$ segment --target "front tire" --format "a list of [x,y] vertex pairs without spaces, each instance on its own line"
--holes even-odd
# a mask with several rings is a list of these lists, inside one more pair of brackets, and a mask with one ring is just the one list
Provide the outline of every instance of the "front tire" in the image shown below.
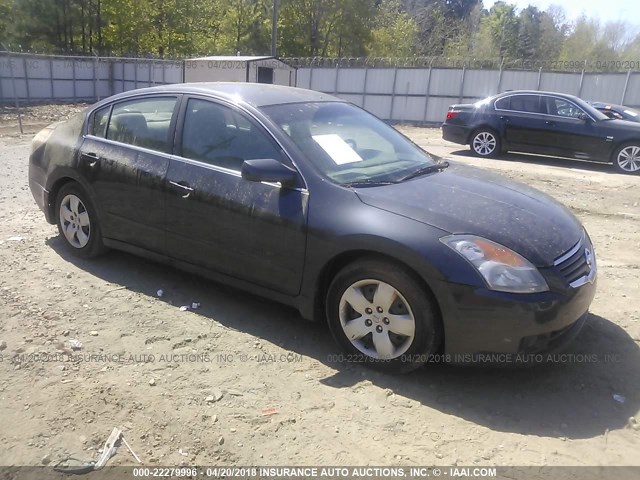
[[471,136],[470,145],[471,151],[475,156],[485,158],[494,158],[503,150],[499,136],[492,130],[483,128],[475,131]]
[[56,221],[60,235],[63,239],[67,247],[74,255],[84,258],[91,258],[106,252],[102,239],[102,235],[95,209],[88,196],[78,184],[70,183],[63,186],[58,193],[56,200]]
[[630,174],[640,174],[640,141],[623,145],[614,152],[612,160],[615,170],[621,173]]
[[391,263],[374,260],[362,260],[347,266],[337,274],[330,285],[327,297],[327,317],[333,336],[348,354],[348,358],[383,370],[395,372],[407,372],[415,369],[429,361],[429,356],[436,352],[440,344],[441,330],[429,292],[425,291],[410,272]]

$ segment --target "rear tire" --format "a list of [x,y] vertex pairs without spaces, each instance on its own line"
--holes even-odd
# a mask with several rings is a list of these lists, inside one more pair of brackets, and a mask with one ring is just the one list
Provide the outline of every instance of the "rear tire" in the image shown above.
[[614,152],[612,159],[615,170],[621,173],[628,174],[640,174],[640,142],[631,142],[633,143],[628,143],[621,146]]
[[346,360],[364,364],[378,369],[396,373],[404,373],[415,369],[430,361],[430,356],[439,348],[442,336],[440,324],[430,293],[425,291],[410,272],[392,263],[370,259],[358,261],[348,265],[336,275],[330,285],[327,297],[327,315],[329,326],[336,341],[347,353]]
[[95,209],[88,196],[77,183],[68,183],[61,188],[57,195],[55,208],[56,222],[59,232],[69,251],[80,258],[91,258],[102,254],[107,250],[102,241],[102,234]]
[[499,155],[502,151],[502,147],[500,139],[497,133],[490,129],[482,128],[475,131],[472,135],[470,141],[470,148],[473,155],[482,158],[493,158]]

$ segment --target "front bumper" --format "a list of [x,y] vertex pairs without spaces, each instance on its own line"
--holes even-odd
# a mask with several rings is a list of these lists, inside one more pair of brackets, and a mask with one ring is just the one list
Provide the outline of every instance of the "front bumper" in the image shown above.
[[563,292],[551,291],[534,294],[515,294],[490,291],[484,288],[440,282],[438,290],[445,335],[445,353],[452,363],[476,363],[478,356],[473,354],[494,354],[527,355],[551,352],[562,348],[578,334],[587,316],[589,307],[595,295],[596,279],[594,275],[589,282],[577,288],[570,288]]

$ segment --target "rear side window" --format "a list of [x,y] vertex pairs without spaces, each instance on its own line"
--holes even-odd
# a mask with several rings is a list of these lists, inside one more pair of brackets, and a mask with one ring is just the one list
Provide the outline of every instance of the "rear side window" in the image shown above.
[[498,99],[495,103],[494,107],[497,109],[508,110],[509,108],[509,101],[511,97],[503,97],[505,98]]
[[110,118],[106,138],[115,141],[167,153],[170,151],[169,130],[177,99],[173,97],[164,97],[160,98],[147,98],[123,102],[115,104]]
[[98,137],[105,138],[109,119],[109,115],[111,110],[111,105],[102,108],[93,113],[89,123],[89,134],[93,135]]
[[540,96],[536,95],[513,95],[510,100],[510,110],[514,111],[530,113],[541,113],[540,102]]

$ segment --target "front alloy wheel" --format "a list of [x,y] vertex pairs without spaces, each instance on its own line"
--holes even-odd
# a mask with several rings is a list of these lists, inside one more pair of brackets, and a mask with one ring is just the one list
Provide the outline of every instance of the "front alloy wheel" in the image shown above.
[[640,145],[636,144],[628,144],[630,145],[625,145],[618,149],[614,155],[614,166],[619,172],[626,173],[636,174],[640,173]]
[[494,132],[487,130],[480,130],[475,132],[471,140],[471,149],[473,154],[480,157],[495,157],[501,150],[500,140]]
[[348,359],[390,371],[404,372],[412,370],[429,361],[429,355],[435,352],[440,345],[441,331],[431,294],[417,280],[413,274],[399,265],[374,259],[366,259],[348,265],[336,275],[329,288],[327,299],[327,318],[335,339],[349,355]]

